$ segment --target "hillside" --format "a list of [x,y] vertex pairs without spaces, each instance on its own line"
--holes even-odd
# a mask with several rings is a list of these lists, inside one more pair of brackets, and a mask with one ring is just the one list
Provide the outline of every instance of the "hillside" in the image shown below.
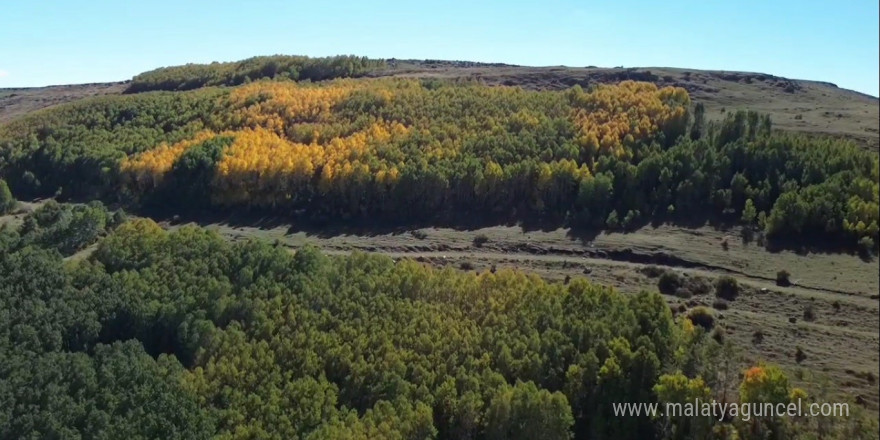
[[[274,56],[232,62],[159,68],[121,83],[0,90],[0,370],[19,390],[0,417],[0,437],[49,436],[57,426],[91,427],[113,437],[140,429],[192,438],[710,438],[812,438],[875,438],[880,368],[880,269],[876,261],[880,236],[878,99],[827,84],[749,73],[668,69],[541,68],[465,62]],[[853,418],[759,421],[626,420],[610,417],[610,402],[709,399],[786,403],[805,396],[811,401],[843,401],[855,408]],[[37,402],[71,398],[74,411],[40,406]],[[137,418],[124,409],[141,405],[145,399],[161,402]],[[49,374],[60,362],[72,376]],[[36,405],[42,412],[34,423],[27,416]]]
[[539,90],[560,90],[576,85],[587,86],[593,83],[613,83],[628,79],[655,83],[659,86],[673,86],[686,88],[694,102],[704,102],[709,118],[719,118],[726,112],[745,108],[771,115],[776,127],[781,129],[839,136],[855,140],[875,150],[880,144],[878,98],[842,88],[828,82],[791,79],[760,73],[717,71],[661,67],[628,68],[527,67],[500,65],[478,66],[463,66],[459,63],[441,62],[429,64],[413,61],[401,61],[396,68],[377,73],[377,75],[449,78],[474,78],[491,85],[507,85]]
[[[705,103],[708,118],[719,118],[726,112],[746,108],[771,115],[777,128],[794,131],[838,136],[854,140],[876,151],[880,145],[880,109],[878,98],[841,88],[825,82],[789,79],[761,73],[731,72],[670,68],[587,68],[565,67],[527,67],[504,65],[488,65],[479,63],[406,61],[400,60],[387,69],[370,73],[370,76],[455,79],[460,78],[476,79],[489,85],[517,86],[535,90],[560,90],[576,85],[587,86],[594,83],[614,83],[627,79],[652,82],[662,86],[684,87],[695,102]],[[74,85],[19,89],[0,89],[0,123],[38,109],[91,96],[122,93],[126,87],[124,82],[116,83]]]
[[96,96],[122,93],[125,89],[124,82],[116,83],[102,83],[52,86],[33,88],[0,88],[0,124],[34,111],[60,104]]

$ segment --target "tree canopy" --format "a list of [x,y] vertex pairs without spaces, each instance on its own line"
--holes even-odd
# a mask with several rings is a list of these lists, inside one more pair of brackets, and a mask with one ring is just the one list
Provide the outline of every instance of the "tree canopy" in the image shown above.
[[[0,229],[0,421],[2,438],[262,438],[267,439],[328,438],[699,438],[720,423],[613,417],[612,402],[672,402],[708,393],[714,373],[708,366],[718,343],[683,315],[675,319],[661,296],[655,293],[623,294],[578,278],[564,285],[515,271],[465,273],[452,269],[435,269],[416,262],[366,254],[330,257],[308,247],[292,252],[258,241],[228,242],[211,232],[189,225],[169,234],[150,220],[136,219],[115,226],[88,258],[65,262],[55,245],[31,238],[30,226]],[[761,365],[746,372],[741,391],[743,402],[785,400],[793,392],[780,370]],[[41,230],[61,227],[80,208],[63,205],[41,209],[32,215]],[[784,420],[761,426],[761,432],[793,432],[804,427]],[[749,425],[723,425],[751,439]]]

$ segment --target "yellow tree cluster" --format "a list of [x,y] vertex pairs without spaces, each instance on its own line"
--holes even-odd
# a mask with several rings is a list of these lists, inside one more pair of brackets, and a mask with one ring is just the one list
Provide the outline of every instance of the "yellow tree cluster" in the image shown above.
[[132,157],[123,159],[120,165],[120,172],[126,185],[130,188],[141,192],[158,187],[166,173],[170,171],[175,161],[188,149],[212,138],[218,134],[210,131],[202,131],[192,138],[172,144],[162,144],[155,148]]
[[332,108],[358,87],[358,82],[342,80],[325,86],[298,85],[292,82],[282,82],[264,81],[252,83],[235,89],[228,96],[228,104],[233,110],[229,112],[228,126],[239,128],[251,128],[262,127],[273,131],[282,137],[287,127],[299,123],[319,123],[328,121],[332,116]]
[[608,154],[624,158],[631,158],[632,152],[627,147],[638,141],[648,140],[669,126],[686,126],[688,106],[691,102],[686,90],[676,87],[666,87],[659,89],[654,83],[624,81],[617,85],[599,85],[597,89],[589,93],[574,88],[569,95],[573,106],[573,117],[579,131],[578,142],[592,156]]
[[383,162],[373,156],[375,147],[406,135],[408,130],[400,123],[377,123],[350,136],[331,139],[326,145],[291,142],[269,129],[264,128],[246,129],[236,133],[235,139],[218,165],[214,183],[214,202],[225,204],[245,203],[257,206],[274,206],[289,201],[308,189],[316,179],[319,191],[326,193],[345,184],[354,175],[361,175],[389,185],[397,181],[399,173],[395,165]]

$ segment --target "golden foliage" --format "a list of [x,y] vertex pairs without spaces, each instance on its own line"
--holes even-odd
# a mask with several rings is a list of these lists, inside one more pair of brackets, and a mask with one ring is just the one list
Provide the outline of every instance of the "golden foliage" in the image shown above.
[[219,164],[215,178],[215,201],[223,204],[247,203],[259,206],[270,206],[289,199],[317,178],[319,191],[326,193],[354,175],[368,176],[381,183],[394,184],[400,174],[394,165],[381,162],[376,166],[369,165],[367,160],[377,145],[389,143],[392,139],[406,135],[408,130],[399,123],[379,123],[350,136],[331,139],[326,145],[294,143],[283,138],[273,131],[265,128],[246,129],[236,133],[234,141]]
[[687,121],[687,111],[690,101],[687,91],[681,88],[666,87],[659,90],[654,83],[624,81],[617,85],[600,85],[595,91],[588,93],[574,89],[570,95],[574,110],[573,118],[579,131],[578,142],[590,155],[605,154],[628,158],[632,155],[631,146],[636,142],[650,139],[668,127],[677,125],[684,126]]
[[126,185],[136,190],[143,191],[158,187],[166,173],[170,171],[175,161],[188,149],[218,135],[210,131],[202,131],[192,138],[169,145],[164,143],[153,149],[130,158],[124,158],[120,165],[120,172]]
[[332,107],[350,94],[360,84],[352,81],[337,81],[327,86],[304,86],[289,82],[260,81],[234,89],[228,99],[228,103],[233,110],[229,116],[228,125],[232,127],[245,127],[250,128],[263,127],[283,136],[287,127],[293,124],[326,122],[332,115]]

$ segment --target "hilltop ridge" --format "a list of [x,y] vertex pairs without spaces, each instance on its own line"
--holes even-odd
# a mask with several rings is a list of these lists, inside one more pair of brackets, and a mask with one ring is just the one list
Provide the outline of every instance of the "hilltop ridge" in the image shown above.
[[[705,104],[708,119],[720,119],[726,112],[746,108],[770,115],[777,129],[840,137],[853,140],[873,150],[880,149],[880,110],[878,98],[840,87],[828,82],[793,79],[762,73],[659,67],[610,68],[549,66],[545,67],[528,67],[497,63],[458,61],[388,59],[384,66],[362,73],[367,77],[403,77],[474,80],[492,86],[516,86],[534,90],[559,90],[577,85],[584,87],[599,83],[615,83],[626,79],[651,82],[661,86],[675,86],[685,88],[694,100]],[[0,124],[38,109],[93,96],[125,93],[131,82],[119,82],[53,86],[34,88],[0,88]]]

